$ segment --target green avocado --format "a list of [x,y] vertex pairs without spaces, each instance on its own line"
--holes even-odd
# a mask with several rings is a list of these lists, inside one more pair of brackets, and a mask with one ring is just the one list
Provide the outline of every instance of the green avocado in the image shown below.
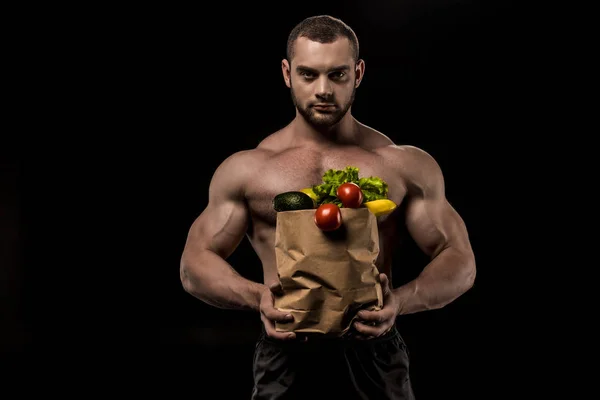
[[311,209],[315,208],[315,204],[313,200],[310,196],[303,192],[299,191],[291,191],[278,194],[273,201],[273,207],[277,212],[299,210]]

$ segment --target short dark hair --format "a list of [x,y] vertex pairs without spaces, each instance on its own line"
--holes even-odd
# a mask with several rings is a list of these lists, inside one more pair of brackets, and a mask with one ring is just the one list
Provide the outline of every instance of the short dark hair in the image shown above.
[[306,18],[295,26],[289,34],[287,42],[287,58],[290,63],[294,55],[294,42],[300,37],[305,37],[313,41],[317,41],[321,43],[331,43],[342,36],[348,38],[352,47],[354,61],[358,61],[359,57],[359,44],[357,36],[351,27],[340,19],[327,15],[319,15]]

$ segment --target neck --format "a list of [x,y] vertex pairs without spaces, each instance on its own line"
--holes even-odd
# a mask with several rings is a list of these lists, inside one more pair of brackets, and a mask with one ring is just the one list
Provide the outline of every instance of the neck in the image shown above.
[[349,109],[344,117],[335,125],[328,127],[316,127],[312,125],[297,111],[294,119],[291,124],[293,128],[295,138],[323,142],[330,142],[338,144],[352,144],[356,142],[358,138],[359,123],[352,115]]

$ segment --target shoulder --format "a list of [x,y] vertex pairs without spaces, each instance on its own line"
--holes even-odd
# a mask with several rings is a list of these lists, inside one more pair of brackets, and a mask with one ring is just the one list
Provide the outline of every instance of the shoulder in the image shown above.
[[364,138],[360,146],[370,151],[376,151],[379,149],[394,145],[394,143],[387,135],[376,129],[372,127],[368,126],[363,123],[356,121],[357,124],[361,133],[361,137]]
[[215,169],[213,173],[210,185],[212,190],[217,189],[221,191],[243,193],[247,182],[252,181],[256,176],[256,172],[271,155],[269,150],[258,148],[240,150],[229,155],[221,161]]
[[400,145],[393,144],[384,146],[377,149],[378,153],[388,160],[393,163],[395,162],[406,168],[420,167],[419,169],[427,168],[428,169],[439,169],[439,165],[433,156],[423,149],[412,145]]
[[270,152],[269,150],[258,148],[248,149],[240,150],[231,154],[224,158],[218,166],[217,171],[221,170],[225,170],[228,172],[232,172],[231,170],[244,167],[247,169],[259,163],[269,156]]
[[443,174],[440,166],[436,159],[429,153],[423,149],[412,145],[390,145],[378,149],[378,152],[385,161],[386,166],[401,175],[404,179],[408,187],[418,191],[434,191],[443,190],[444,182]]
[[290,127],[289,125],[277,131],[270,134],[260,141],[255,149],[262,151],[266,154],[275,154],[284,151],[289,147]]
[[221,161],[215,173],[232,173],[236,176],[248,174],[249,176],[253,171],[253,169],[259,167],[266,160],[278,151],[277,147],[278,139],[282,132],[278,131],[277,132],[271,133],[260,141],[254,148],[243,149],[231,154]]
[[236,177],[244,177],[251,176],[266,161],[271,157],[282,151],[282,139],[284,134],[284,130],[280,130],[269,134],[258,143],[256,147],[238,151],[225,158],[218,167],[215,174],[232,174]]

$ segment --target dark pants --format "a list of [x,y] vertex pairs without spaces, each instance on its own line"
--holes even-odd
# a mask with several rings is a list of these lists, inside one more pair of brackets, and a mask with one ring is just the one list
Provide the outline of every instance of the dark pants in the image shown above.
[[409,373],[409,357],[405,343],[395,327],[386,334],[378,338],[366,340],[348,339],[314,339],[304,343],[296,341],[282,342],[270,338],[263,332],[257,343],[253,361],[254,385],[251,400],[309,399],[313,400],[338,398],[346,400],[357,399],[371,400],[414,399]]

